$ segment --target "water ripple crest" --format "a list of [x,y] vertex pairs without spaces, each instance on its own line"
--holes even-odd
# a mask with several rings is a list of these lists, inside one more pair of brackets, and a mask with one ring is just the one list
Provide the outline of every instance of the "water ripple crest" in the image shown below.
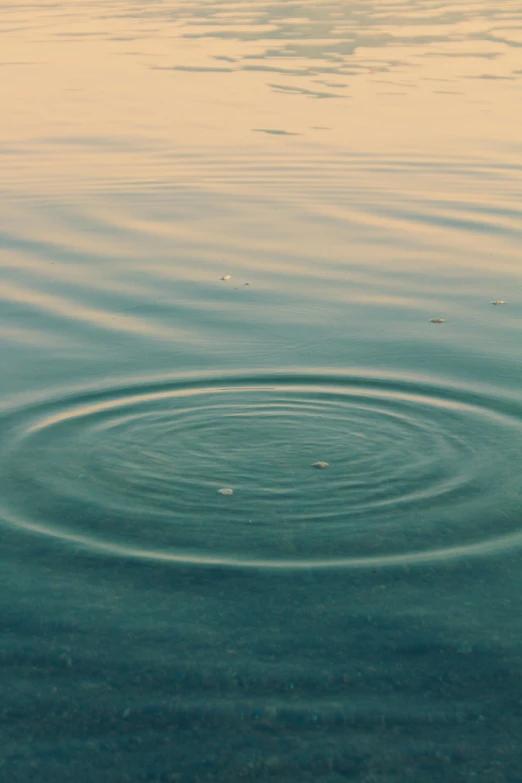
[[[520,403],[495,394],[392,375],[351,372],[294,373],[235,374],[178,378],[76,393],[13,407],[2,414],[0,461],[4,478],[0,513],[6,523],[106,554],[176,562],[261,567],[376,567],[432,562],[493,552],[521,544],[519,470],[522,460],[522,423]],[[327,470],[313,470],[317,461],[327,461]],[[221,488],[233,488],[233,493],[219,494]]]

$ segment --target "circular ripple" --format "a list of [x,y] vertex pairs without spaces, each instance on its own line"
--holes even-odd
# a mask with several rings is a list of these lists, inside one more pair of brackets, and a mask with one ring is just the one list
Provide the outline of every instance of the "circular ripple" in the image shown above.
[[[522,427],[519,408],[514,401],[397,378],[349,375],[267,375],[182,380],[81,394],[6,412],[2,424],[1,452],[3,517],[11,523],[105,552],[182,562],[282,567],[345,566],[357,567],[420,562],[483,553],[519,543],[519,467],[522,463]],[[318,471],[312,466],[319,461],[329,462],[328,471]],[[222,487],[232,488],[233,493],[219,494]]]

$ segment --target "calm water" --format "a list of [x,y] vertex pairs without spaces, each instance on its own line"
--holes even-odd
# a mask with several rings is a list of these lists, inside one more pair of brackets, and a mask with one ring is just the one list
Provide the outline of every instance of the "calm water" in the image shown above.
[[522,337],[522,3],[518,0],[444,2],[432,0],[290,1],[80,0],[0,4],[0,297],[0,519],[1,523],[0,776],[7,781],[315,782],[414,783],[486,781],[520,783],[522,765]]

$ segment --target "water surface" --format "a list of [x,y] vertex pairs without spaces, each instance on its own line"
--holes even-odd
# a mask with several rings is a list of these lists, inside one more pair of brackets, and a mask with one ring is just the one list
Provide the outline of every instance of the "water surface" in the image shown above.
[[1,763],[7,781],[306,781],[381,783],[520,779],[522,493],[521,290],[522,10],[519,0],[445,2],[193,2],[122,0],[50,3],[0,3],[0,162],[0,313],[1,623]]

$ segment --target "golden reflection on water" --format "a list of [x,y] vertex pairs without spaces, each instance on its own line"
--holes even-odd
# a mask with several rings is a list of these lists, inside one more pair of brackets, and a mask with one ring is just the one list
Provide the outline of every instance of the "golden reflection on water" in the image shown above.
[[[457,5],[426,0],[342,4],[316,1],[296,4],[102,1],[53,4],[38,0],[30,5],[3,3],[0,27],[0,153],[6,237],[3,248],[4,297],[46,313],[106,330],[177,341],[188,325],[179,309],[180,325],[170,324],[174,308],[148,318],[144,308],[160,302],[189,302],[200,313],[223,313],[229,304],[226,296],[247,282],[254,282],[250,303],[242,291],[230,312],[242,317],[275,305],[275,291],[288,299],[278,315],[283,337],[285,320],[313,318],[316,304],[353,302],[399,309],[426,308],[423,323],[441,309],[424,301],[424,282],[401,274],[442,268],[450,275],[456,265],[488,274],[493,257],[499,274],[517,272],[519,263],[515,245],[521,228],[519,191],[522,114],[522,11],[518,0],[494,7],[472,0]],[[500,285],[478,296],[488,302],[505,295]],[[220,291],[217,280],[226,272],[233,273],[229,292]],[[198,344],[203,332],[213,336],[213,320],[193,332]],[[206,291],[180,290],[177,282],[206,286]],[[290,303],[292,297],[309,297],[313,286],[314,304]],[[433,276],[430,292],[439,293]]]
[[[504,2],[501,9],[474,2],[443,6],[421,1],[390,6],[381,2],[341,5],[313,2],[297,4],[213,4],[97,2],[49,6],[44,2],[3,7],[0,95],[3,107],[0,142],[7,147],[25,145],[26,162],[32,169],[39,144],[46,141],[46,156],[55,166],[69,168],[72,179],[96,160],[96,144],[107,178],[129,160],[117,157],[127,149],[136,155],[132,168],[146,165],[139,144],[147,146],[147,159],[155,153],[150,147],[156,142],[178,151],[181,146],[203,145],[216,148],[239,145],[253,149],[319,149],[333,145],[355,151],[444,151],[445,155],[489,149],[502,153],[502,145],[520,143],[522,70],[519,3]],[[82,142],[90,149],[82,165]],[[63,149],[63,143],[74,141],[75,149]],[[42,176],[52,174],[42,160]]]

